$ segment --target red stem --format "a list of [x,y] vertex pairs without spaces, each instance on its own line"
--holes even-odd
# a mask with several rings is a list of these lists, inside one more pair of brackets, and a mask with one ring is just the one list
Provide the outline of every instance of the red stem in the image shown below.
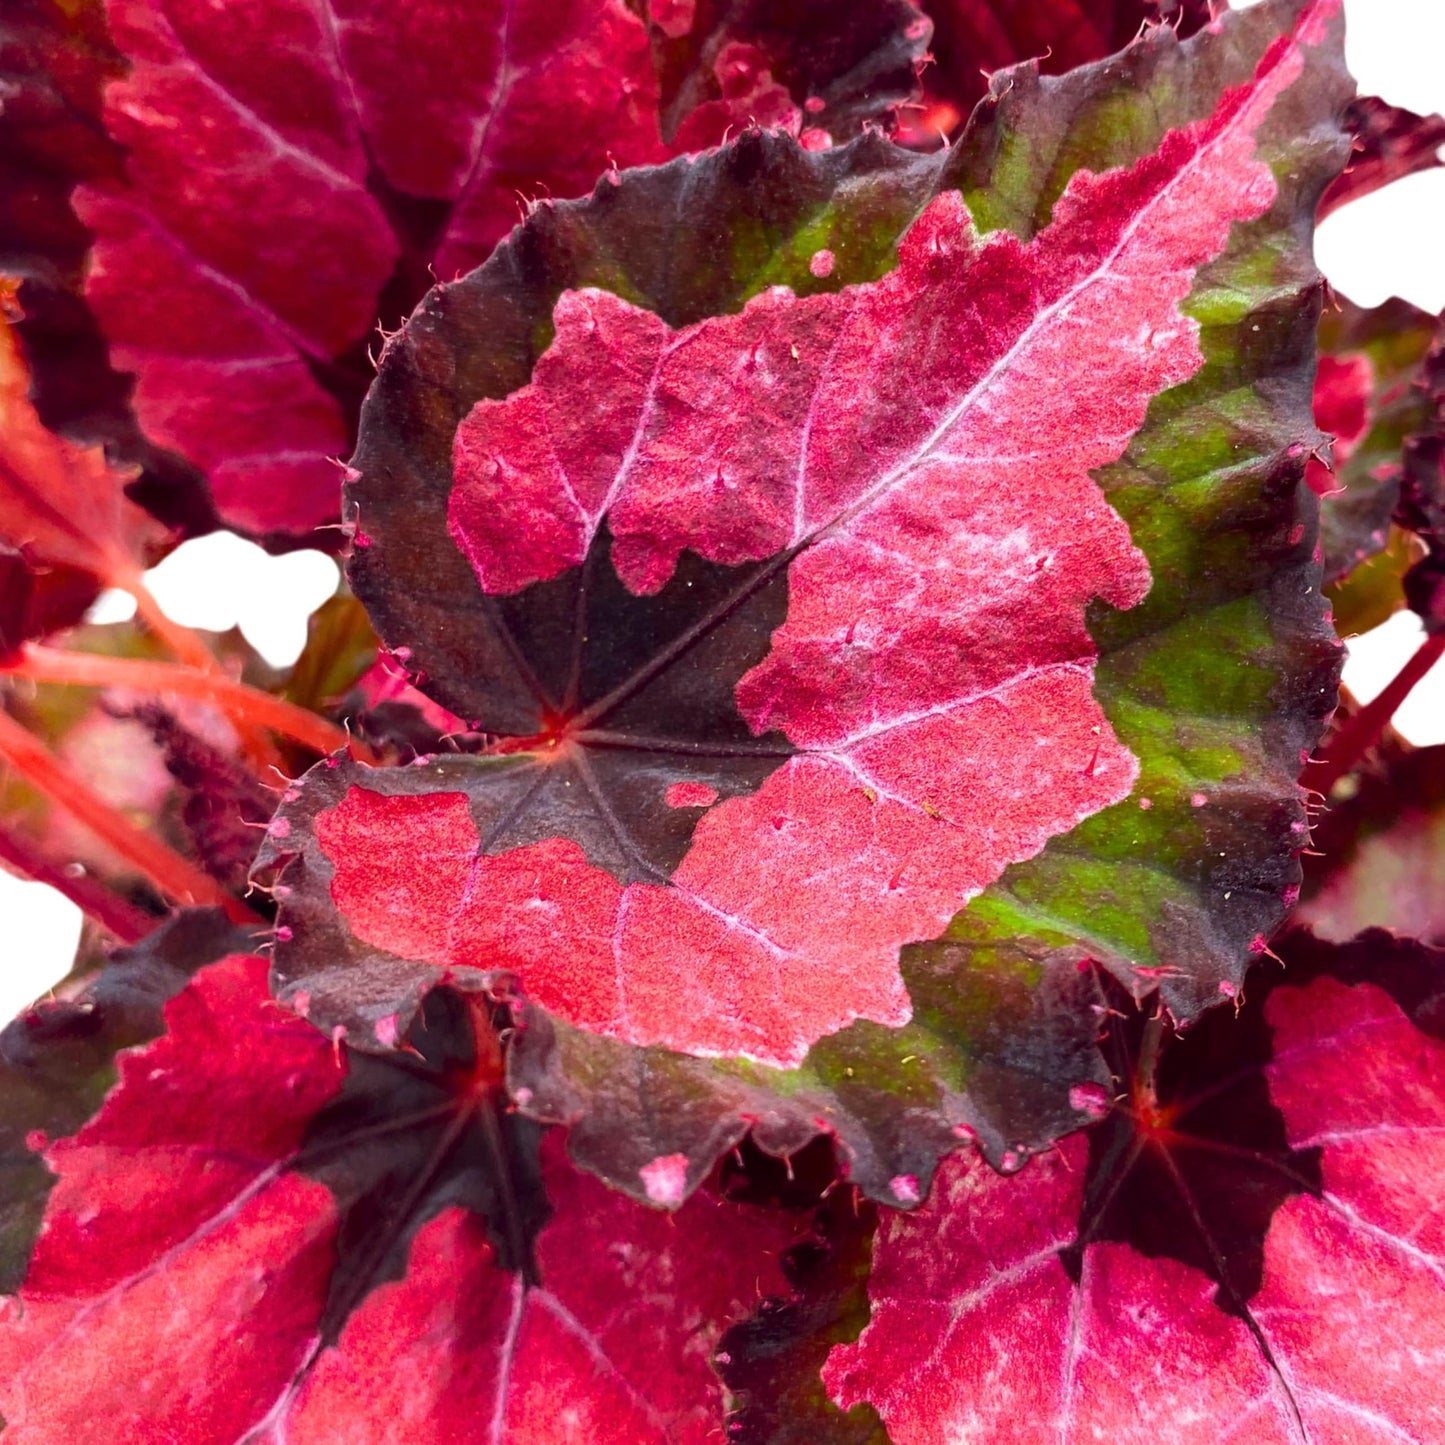
[[262,923],[262,919],[208,875],[154,837],[140,829],[94,793],[89,786],[69,771],[43,744],[5,712],[0,709],[0,756],[52,801],[75,817],[167,896],[182,904],[221,906],[235,923]]
[[87,874],[74,876],[44,856],[28,841],[0,830],[0,861],[32,880],[46,884],[60,892],[122,944],[132,944],[140,941],[158,926],[159,921],[126,901]]
[[168,617],[145,585],[139,571],[122,577],[118,584],[135,599],[139,613],[149,629],[181,662],[201,672],[213,673],[219,671],[219,664],[204,639],[191,629],[174,622]]
[[1327,797],[1336,782],[1352,770],[1378,738],[1413,689],[1445,654],[1445,632],[1431,633],[1387,687],[1336,732],[1305,778],[1306,784]]
[[62,651],[31,644],[24,647],[19,658],[2,670],[39,682],[129,688],[141,691],[190,697],[216,704],[235,721],[267,727],[326,755],[352,743],[345,730],[310,711],[217,672],[202,673],[193,668],[177,664]]

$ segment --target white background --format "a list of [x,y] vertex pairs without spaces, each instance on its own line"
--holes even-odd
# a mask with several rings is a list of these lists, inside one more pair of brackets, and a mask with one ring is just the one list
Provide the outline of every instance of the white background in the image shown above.
[[[306,618],[336,589],[336,564],[316,551],[273,558],[235,536],[220,534],[183,545],[150,575],[150,585],[166,612],[180,623],[216,631],[238,626],[251,644],[275,666],[289,665],[304,643]],[[1321,226],[1315,246],[1318,264],[1336,288],[1358,303],[1374,307],[1394,293],[1433,313],[1445,308],[1445,169],[1404,179],[1336,213]],[[1445,112],[1445,0],[1344,0],[1348,23],[1347,58],[1361,90],[1421,113]],[[0,1022],[43,993],[68,972],[81,928],[76,907],[47,886],[17,879],[0,869]],[[1420,623],[1410,614],[1399,614],[1383,627],[1350,642],[1345,682],[1362,701],[1377,695],[1421,641]],[[1445,668],[1442,662],[1396,715],[1396,726],[1417,745],[1445,741]],[[128,598],[107,595],[97,604],[96,621],[121,621],[133,610]]]

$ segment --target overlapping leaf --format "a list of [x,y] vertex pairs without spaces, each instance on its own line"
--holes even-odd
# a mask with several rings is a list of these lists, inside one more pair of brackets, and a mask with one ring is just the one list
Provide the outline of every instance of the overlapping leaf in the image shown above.
[[[20,1294],[0,1305],[0,1408],[7,1445],[167,1436],[198,1445],[251,1441],[383,1442],[404,1433],[459,1442],[556,1440],[559,1423],[586,1440],[684,1442],[712,1439],[723,1401],[708,1356],[721,1330],[782,1280],[773,1258],[794,1232],[793,1219],[701,1196],[672,1218],[641,1207],[573,1170],[535,1127],[496,1109],[497,1054],[489,1023],[453,995],[434,994],[410,1055],[386,1061],[353,1057],[267,999],[262,960],[235,955],[204,971],[166,1007],[166,1034],[120,1058],[120,1084],[73,1138],[29,1139],[58,1177]],[[126,987],[119,974],[102,985],[105,1001]],[[73,1061],[44,1053],[42,1072]]]
[[[999,1160],[1080,1121],[1070,1090],[1098,1079],[1082,962],[1092,957],[1186,1013],[1233,987],[1292,897],[1304,824],[1293,775],[1334,697],[1303,472],[1317,282],[1298,238],[1342,148],[1328,121],[1343,96],[1328,8],[1267,5],[1188,45],[1153,31],[1119,63],[1049,82],[1019,71],[949,157],[913,160],[874,139],[817,156],[761,135],[699,161],[624,177],[589,203],[539,213],[476,277],[437,291],[388,351],[355,463],[353,586],[436,699],[504,741],[493,756],[391,771],[319,767],[284,808],[263,862],[295,855],[275,976],[282,995],[369,1048],[387,1043],[432,983],[516,971],[531,1001],[512,1066],[517,1095],[540,1117],[576,1120],[571,1147],[605,1176],[641,1194],[651,1160],[686,1155],[690,1181],[749,1126],[780,1151],[833,1129],[870,1193],[910,1202],[961,1132],[978,1131]],[[1066,834],[988,889],[935,945],[914,948],[1010,859],[1036,851],[1051,832]],[[1137,603],[1146,577],[1087,467],[1153,572],[1148,600],[1126,612],[1081,607],[1091,594]],[[899,722],[903,745],[860,757],[874,719]],[[966,532],[939,536],[930,508],[993,540],[969,563]],[[1102,303],[1121,329],[1069,327]],[[983,693],[1022,687],[1013,720]],[[1089,359],[1068,365],[1071,334]]]
[[195,911],[181,914],[133,949],[118,952],[101,976],[76,999],[39,1004],[8,1025],[0,1034],[0,1173],[5,1185],[0,1204],[0,1291],[13,1292],[21,1282],[53,1181],[40,1155],[50,1141],[75,1132],[98,1108],[115,1079],[115,1053],[156,1037],[163,1029],[162,1006],[202,967],[249,943],[245,935],[216,912]]
[[807,144],[820,147],[855,136],[864,125],[890,121],[893,108],[913,98],[930,26],[911,0],[855,0],[841,5],[832,0],[655,0],[649,7],[650,29],[659,89],[659,118],[662,135],[675,153],[715,145],[747,124],[780,125],[794,134],[808,132]]
[[1252,1442],[1434,1440],[1445,1427],[1438,1372],[1445,1355],[1445,1222],[1435,1190],[1445,1109],[1445,1066],[1438,1003],[1445,976],[1445,955],[1374,933],[1344,952],[1300,942],[1285,982],[1257,978],[1239,1021],[1217,1015],[1165,1053],[1156,1081],[1147,1062],[1133,1072],[1114,1118],[1006,1181],[967,1155],[946,1162],[928,1204],[914,1216],[885,1212],[874,1250],[870,1322],[858,1341],[835,1348],[822,1375],[839,1404],[873,1403],[894,1445],[950,1441],[1211,1441],[1225,1428]]
[[1327,189],[1319,207],[1321,219],[1344,205],[1401,178],[1440,165],[1440,149],[1445,143],[1445,116],[1420,116],[1370,95],[1356,98],[1347,111],[1347,122],[1355,137],[1354,153],[1344,172]]
[[1425,364],[1438,335],[1438,319],[1396,298],[1377,308],[1362,308],[1336,297],[1321,319],[1319,367],[1315,387],[1315,418],[1321,429],[1334,437],[1331,466],[1316,458],[1310,462],[1310,484],[1325,498],[1321,540],[1327,585],[1337,583],[1387,545],[1391,521],[1399,504],[1407,441],[1433,423],[1435,407],[1425,383]]
[[1429,634],[1445,633],[1445,346],[1438,340],[1425,361],[1421,385],[1431,407],[1429,423],[1407,442],[1400,502],[1396,519],[1423,544],[1424,554],[1403,578],[1406,603],[1421,617]]
[[[93,92],[108,78],[101,115],[78,103],[77,127],[93,126],[109,166],[70,166],[75,211],[91,239],[84,295],[115,368],[135,378],[130,397],[140,436],[114,417],[113,396],[61,396],[62,339],[37,328],[31,344],[48,365],[40,380],[56,415],[88,438],[101,429],[153,472],[202,474],[224,521],[255,533],[304,533],[336,516],[337,458],[350,449],[376,325],[400,322],[432,281],[476,266],[532,203],[586,192],[609,167],[655,162],[690,144],[708,143],[752,117],[801,129],[808,101],[839,140],[908,96],[929,28],[909,0],[797,6],[785,13],[738,5],[666,6],[651,26],[620,0],[406,7],[351,0],[321,9],[297,0],[223,8],[181,0],[109,4],[108,31],[92,7],[71,19],[43,0],[26,0],[36,16],[12,41],[29,89],[49,94],[80,35],[106,53],[90,78]],[[43,116],[22,109],[9,123],[21,146],[41,149]],[[56,185],[66,267],[73,264],[75,224]],[[89,316],[65,314],[55,324],[72,338]],[[100,376],[89,390],[116,389]]]

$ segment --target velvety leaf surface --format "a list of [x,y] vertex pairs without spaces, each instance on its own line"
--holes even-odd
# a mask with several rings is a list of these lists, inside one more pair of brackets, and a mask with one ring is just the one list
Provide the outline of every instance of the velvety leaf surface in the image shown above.
[[115,1053],[157,1036],[163,1030],[162,1005],[185,985],[195,970],[249,944],[248,937],[213,910],[183,913],[135,947],[119,951],[77,999],[39,1003],[0,1031],[0,1265],[0,1290],[11,1293],[20,1285],[54,1178],[41,1156],[49,1141],[74,1132],[98,1107],[115,1080]]
[[1320,219],[1346,204],[1405,176],[1440,165],[1440,149],[1445,143],[1445,116],[1435,115],[1423,117],[1372,96],[1361,96],[1351,103],[1346,120],[1355,137],[1354,153],[1343,174],[1329,186],[1320,202]]
[[1344,298],[1336,298],[1321,317],[1319,366],[1315,386],[1315,418],[1321,429],[1333,436],[1332,468],[1320,459],[1311,459],[1308,476],[1312,487],[1323,497],[1321,537],[1327,585],[1335,583],[1386,545],[1392,517],[1399,502],[1406,441],[1432,423],[1435,407],[1425,385],[1424,364],[1438,335],[1439,319],[1395,297],[1376,309],[1359,308]]
[[1353,791],[1342,798],[1337,792],[1313,832],[1312,847],[1322,856],[1312,859],[1299,916],[1319,937],[1341,943],[1374,926],[1445,947],[1445,747],[1410,749],[1389,743],[1379,749],[1374,762],[1349,779]]
[[[1298,238],[1340,148],[1326,119],[1344,93],[1323,10],[1303,11],[1298,41],[1270,42],[1297,12],[1274,4],[1184,46],[1157,30],[1115,65],[1050,81],[1020,70],[948,157],[911,158],[874,139],[816,155],[759,134],[696,162],[623,177],[587,203],[541,212],[475,277],[437,291],[388,350],[348,489],[357,535],[350,576],[382,636],[436,700],[499,738],[489,758],[441,760],[403,771],[318,767],[285,803],[262,864],[294,856],[275,983],[368,1048],[434,983],[517,970],[528,997],[511,1076],[530,1112],[572,1122],[576,1156],[639,1195],[651,1160],[686,1154],[691,1182],[751,1123],[779,1151],[833,1128],[869,1192],[894,1202],[917,1197],[938,1154],[971,1129],[1000,1160],[1079,1122],[1069,1089],[1096,1076],[1086,958],[1189,1013],[1241,978],[1253,940],[1274,931],[1293,886],[1304,827],[1294,775],[1333,698],[1333,651],[1320,613],[1305,465],[1317,281]],[[1136,797],[1075,828],[980,896],[938,945],[895,950],[934,933],[988,875],[1128,789],[1137,759]],[[1108,336],[1156,336],[1148,348],[1090,346],[1088,367],[1068,367],[1068,316],[1097,309]],[[935,532],[930,506],[1008,542],[1012,571]],[[998,323],[909,331],[930,314],[967,316],[974,301]],[[932,631],[899,624],[893,608],[915,594]],[[1142,269],[1094,270],[1116,242]],[[970,239],[952,184],[992,234]],[[675,1048],[758,1059],[710,1065]],[[1138,102],[1127,138],[1108,115]],[[1116,199],[1140,221],[1121,242]],[[606,442],[579,458],[579,426]],[[878,381],[875,404],[846,381]],[[1067,493],[1071,535],[1054,532]],[[1069,183],[1069,154],[1093,158]],[[705,238],[735,236],[729,259]]]
[[870,1291],[873,1317],[858,1342],[834,1349],[823,1378],[838,1403],[873,1402],[896,1445],[951,1441],[1212,1441],[1229,1434],[1257,1443],[1427,1441],[1445,1429],[1438,1373],[1445,1349],[1441,1206],[1434,1189],[1445,1108],[1445,1060],[1436,1005],[1445,975],[1445,955],[1371,934],[1363,949],[1336,955],[1307,942],[1287,983],[1258,977],[1238,1022],[1217,1014],[1165,1053],[1155,1085],[1139,1066],[1114,1118],[1005,1180],[969,1154],[945,1162],[929,1202],[913,1216],[888,1212],[878,1232]]
[[714,1438],[723,1400],[709,1357],[722,1328],[783,1282],[773,1258],[792,1238],[794,1222],[704,1194],[672,1218],[640,1207],[566,1164],[556,1138],[538,1152],[539,1128],[496,1108],[496,1041],[487,1018],[449,991],[434,993],[408,1053],[385,1060],[353,1055],[268,1000],[261,959],[236,956],[205,970],[167,1006],[165,1035],[120,1057],[120,1084],[74,1137],[31,1141],[58,1177],[20,1294],[0,1305],[0,1439],[20,1445],[162,1437],[202,1445],[250,1441],[556,1440],[562,1427],[587,1440],[691,1442]]
[[[46,25],[16,28],[17,61],[38,93],[59,87],[77,30],[106,52],[90,90],[108,78],[100,116],[81,109],[108,166],[61,162],[61,177],[82,182],[68,210],[66,185],[52,185],[59,262],[74,265],[76,232],[91,236],[82,315],[63,314],[33,338],[48,396],[67,360],[62,342],[96,321],[114,367],[135,379],[129,398],[141,435],[116,422],[108,399],[54,397],[54,410],[88,437],[100,427],[148,470],[200,473],[226,523],[258,533],[304,533],[336,516],[337,458],[350,450],[375,328],[399,323],[437,275],[451,277],[479,263],[533,203],[583,193],[610,167],[656,162],[677,148],[709,143],[752,118],[800,129],[808,100],[822,103],[814,119],[842,138],[910,94],[929,28],[908,0],[853,0],[842,6],[669,5],[650,25],[621,0],[390,6],[370,0],[342,0],[320,9],[298,0],[218,7],[189,0],[116,0],[79,23],[29,0]],[[31,150],[48,142],[41,114],[13,125]]]

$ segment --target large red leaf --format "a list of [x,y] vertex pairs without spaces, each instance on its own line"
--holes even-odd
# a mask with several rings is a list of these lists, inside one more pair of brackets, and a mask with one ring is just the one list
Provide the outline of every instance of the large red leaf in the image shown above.
[[[335,1348],[322,1355],[299,1394],[276,1413],[268,1440],[300,1445],[410,1438],[483,1442],[502,1439],[522,1445],[574,1438],[604,1445],[685,1445],[717,1439],[722,1400],[709,1358],[722,1326],[754,1301],[758,1292],[780,1284],[775,1255],[789,1239],[790,1222],[699,1195],[675,1218],[643,1208],[566,1164],[556,1137],[544,1145],[543,1175],[555,1214],[537,1240],[538,1285],[501,1271],[475,1220],[451,1209],[418,1232],[405,1280],[379,1288],[348,1322]],[[384,1436],[374,1420],[377,1399],[393,1401]]]
[[[0,1305],[0,1409],[7,1445],[165,1438],[200,1445],[253,1441],[383,1442],[407,1435],[459,1442],[556,1440],[559,1410],[580,1438],[601,1442],[712,1440],[723,1402],[708,1360],[713,1341],[765,1291],[783,1286],[774,1258],[795,1230],[792,1219],[701,1195],[673,1217],[641,1207],[567,1165],[555,1137],[535,1160],[535,1127],[490,1112],[494,1071],[486,1053],[457,1048],[456,1026],[473,1016],[454,996],[435,995],[419,1043],[430,1051],[388,1061],[353,1057],[267,999],[262,960],[236,956],[206,970],[167,1006],[165,1036],[120,1058],[120,1084],[74,1138],[31,1138],[58,1177],[20,1295]],[[676,1161],[658,1160],[657,1195],[677,1205]]]
[[[85,293],[116,368],[135,377],[131,401],[144,439],[104,418],[110,399],[61,395],[58,350],[38,331],[33,343],[50,362],[41,380],[57,411],[89,437],[101,426],[139,460],[173,470],[178,457],[205,476],[224,520],[251,531],[302,533],[335,517],[339,475],[331,460],[350,449],[375,326],[400,322],[437,274],[450,277],[478,264],[532,203],[583,193],[608,169],[660,160],[679,148],[710,141],[753,117],[799,130],[805,113],[842,139],[908,96],[929,30],[910,0],[872,0],[763,16],[744,6],[672,7],[651,26],[621,0],[399,6],[348,0],[319,9],[300,0],[261,0],[220,8],[187,0],[113,1],[96,76],[124,72],[107,86],[102,118],[80,112],[76,132],[96,123],[94,144],[124,167],[66,164],[80,220],[93,236]],[[44,18],[18,35],[23,72],[39,89],[60,67],[50,42],[79,24],[28,0]],[[9,126],[31,148],[42,122],[22,111]]]
[[[751,1126],[768,1149],[791,1153],[820,1129],[837,1132],[855,1177],[875,1199],[913,1199],[962,1130],[976,1130],[992,1159],[1018,1158],[1081,1121],[1074,1086],[1098,1082],[1085,959],[1188,1017],[1242,979],[1253,941],[1274,932],[1296,885],[1305,822],[1295,779],[1333,697],[1336,651],[1318,596],[1314,498],[1300,483],[1315,434],[1306,409],[1320,284],[1299,238],[1344,148],[1332,123],[1347,86],[1332,43],[1299,47],[1307,72],[1262,116],[1234,187],[1217,185],[1184,229],[1231,212],[1266,159],[1279,191],[1268,216],[1233,227],[1183,305],[1202,316],[1203,371],[1154,399],[1136,436],[1079,436],[1030,412],[1028,428],[1065,445],[1036,476],[1009,438],[1010,484],[959,497],[942,466],[926,479],[985,536],[1060,537],[1045,495],[1097,451],[1128,447],[1068,499],[1102,529],[1053,549],[1066,568],[952,574],[1005,596],[937,587],[965,551],[957,537],[926,545],[928,499],[912,483],[791,553],[799,457],[810,482],[866,487],[870,444],[889,466],[918,441],[919,413],[967,398],[967,369],[1060,333],[1031,325],[1025,284],[1053,297],[1043,260],[1089,246],[1090,203],[1151,183],[1213,127],[1265,105],[1301,6],[1272,2],[1181,45],[1167,28],[1151,31],[1118,60],[1055,80],[1017,71],[951,153],[919,158],[875,138],[816,154],[756,131],[697,161],[626,173],[589,200],[539,211],[474,275],[436,290],[387,349],[348,486],[352,584],[394,657],[429,696],[491,738],[488,758],[451,757],[405,769],[316,768],[285,801],[261,864],[287,863],[274,987],[363,1048],[384,1047],[437,979],[486,988],[510,965],[558,1011],[526,1002],[508,1061],[516,1096],[536,1118],[569,1122],[576,1157],[637,1194],[654,1158],[684,1154],[690,1184]],[[942,799],[917,775],[889,792],[847,770],[867,744],[852,732],[873,691],[891,715],[965,678],[1010,682],[1010,657],[1056,646],[1083,716],[1071,759],[1027,743],[990,774],[976,752],[941,755]],[[822,1037],[792,1074],[716,1053],[735,1039],[752,1057],[795,1058],[806,1038],[792,1018],[899,1017],[891,962],[911,910],[940,917],[968,859],[1029,846],[998,827],[1055,807],[1023,775],[1045,767],[1081,800],[1106,797],[1119,737],[1139,762],[1138,797],[1098,811],[992,885],[938,939],[900,952],[912,1020],[900,1027],[858,1021]],[[921,505],[924,531],[890,550],[918,572],[952,656],[888,602],[886,565],[817,580],[829,557],[856,556],[871,517]],[[673,921],[628,945],[660,994],[620,990],[610,943],[625,895]],[[797,958],[775,975],[756,935],[722,927],[751,878],[770,890],[744,902],[842,980]],[[1141,415],[1125,349],[1091,352],[1077,391],[1085,421],[1100,401],[1088,376],[1114,374],[1120,404]],[[485,506],[503,444],[528,514],[511,547]],[[972,298],[1006,333],[968,323],[957,359],[920,286],[954,316],[1002,258],[998,286]],[[656,368],[660,392],[642,409],[625,349],[661,340],[686,346]],[[1087,594],[1138,585],[1143,572],[1096,484],[1149,558],[1153,584],[1142,604],[1121,612]],[[617,505],[602,521],[568,502],[557,478],[567,464],[584,494],[620,481]],[[995,231],[932,259],[922,237],[961,238],[953,190]],[[763,813],[789,778],[846,782],[836,818],[806,791]],[[819,360],[825,343],[888,390],[850,394]],[[798,389],[838,406],[803,452]],[[687,460],[657,453],[653,437],[696,445],[709,460],[689,497]],[[995,389],[1043,399],[1051,382],[1003,367]],[[1188,362],[1190,320],[1140,367]],[[717,526],[709,496],[736,483],[742,526]],[[578,467],[577,429],[591,425],[611,453]],[[830,607],[840,612],[835,641],[795,645]],[[660,494],[681,480],[675,511],[647,513],[641,477]],[[721,854],[713,900],[684,871]],[[858,822],[868,875],[835,849]],[[873,349],[854,349],[867,320],[899,322]],[[646,1036],[697,1039],[696,1053],[624,1042]],[[1126,310],[1162,300],[1151,268]],[[873,972],[873,993],[845,977],[860,957]],[[810,490],[804,526],[831,515]],[[1030,634],[1024,599],[1051,608]],[[618,323],[592,346],[589,315]],[[821,902],[801,917],[792,889]],[[1079,717],[1051,716],[1066,739]],[[827,675],[830,646],[850,659]]]
[[966,1154],[945,1164],[928,1205],[912,1216],[889,1214],[880,1227],[870,1288],[872,1319],[858,1342],[834,1349],[823,1376],[838,1403],[874,1402],[895,1445],[947,1441],[1213,1441],[1227,1424],[1251,1442],[1365,1442],[1438,1439],[1445,1427],[1437,1370],[1445,1353],[1445,1235],[1436,1191],[1445,1119],[1445,1051],[1434,1001],[1445,978],[1445,956],[1374,934],[1354,950],[1338,953],[1304,942],[1295,951],[1303,976],[1261,986],[1239,1021],[1219,1020],[1166,1055],[1156,1083],[1144,1059],[1116,1119],[1006,1180]]
[[308,1353],[325,1296],[338,1218],[328,1189],[284,1168],[301,1143],[309,1116],[335,1096],[345,1074],[324,1036],[263,1006],[259,960],[238,957],[212,968],[167,1007],[168,1034],[120,1060],[121,1083],[79,1135],[50,1144],[46,1160],[58,1177],[25,1284],[0,1324],[0,1412],[14,1441],[114,1439],[143,1428],[158,1437],[233,1441],[263,1414]]
[[1095,650],[1083,620],[1092,597],[1128,608],[1148,590],[1148,568],[1088,474],[1120,456],[1156,394],[1189,378],[1201,364],[1194,323],[1179,311],[1196,269],[1224,247],[1232,223],[1261,215],[1276,194],[1269,170],[1253,159],[1254,133],[1322,33],[1312,8],[1205,121],[1169,135],[1154,156],[1108,175],[1075,174],[1046,229],[1026,246],[1004,230],[979,239],[956,193],[933,200],[901,243],[898,269],[879,282],[811,297],[770,289],[738,313],[679,328],[604,291],[564,292],[554,309],[555,338],[524,389],[474,406],[455,434],[449,529],[502,622],[444,699],[483,729],[524,735],[499,760],[387,775],[344,765],[315,773],[286,821],[363,950],[343,976],[333,949],[291,950],[279,960],[287,990],[304,987],[319,1018],[373,1038],[378,1019],[406,1018],[427,982],[478,967],[516,970],[533,998],[568,1022],[632,1042],[795,1065],[817,1039],[860,1017],[901,1025],[909,1012],[897,965],[899,945],[930,937],[1001,871],[1130,791],[1136,770],[1091,695]]

